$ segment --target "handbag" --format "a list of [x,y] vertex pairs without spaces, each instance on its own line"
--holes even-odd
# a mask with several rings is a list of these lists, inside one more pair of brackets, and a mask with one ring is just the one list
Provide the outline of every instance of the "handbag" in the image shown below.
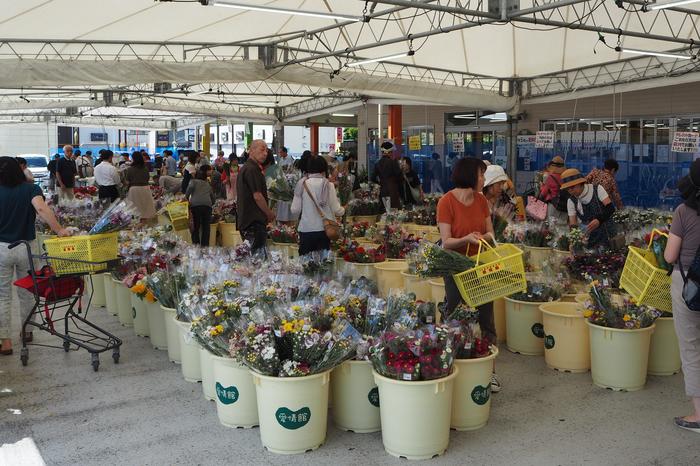
[[533,219],[541,221],[545,220],[547,213],[548,204],[532,196],[529,195],[527,205],[525,210]]
[[411,186],[411,185],[405,173],[403,173],[403,177],[407,187],[408,187],[410,194],[415,203],[420,202],[421,198],[420,188]]
[[684,283],[682,293],[682,297],[686,305],[691,311],[700,312],[700,247],[699,247],[692,263],[690,266],[687,274],[684,273],[682,263],[679,257],[678,262],[679,270]]
[[324,230],[326,235],[330,241],[334,241],[340,238],[340,226],[337,221],[328,219],[322,210],[317,203],[314,197],[310,191],[305,180],[303,184],[305,190],[311,199],[317,211],[323,222]]

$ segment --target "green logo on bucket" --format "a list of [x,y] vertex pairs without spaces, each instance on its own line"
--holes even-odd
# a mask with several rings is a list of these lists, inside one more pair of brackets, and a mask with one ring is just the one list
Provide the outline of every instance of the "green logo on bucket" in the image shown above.
[[135,307],[132,307],[132,316],[135,320],[136,316],[136,311]]
[[489,401],[491,392],[490,385],[484,387],[484,386],[477,385],[471,392],[471,398],[475,404],[483,406]]
[[234,386],[227,387],[223,387],[218,381],[216,384],[216,390],[217,396],[220,402],[225,405],[229,405],[235,403],[239,397],[239,393],[238,389]]
[[304,426],[309,422],[311,415],[311,410],[307,407],[302,408],[295,412],[285,407],[277,409],[275,416],[278,422],[284,428],[291,430],[295,430]]
[[554,336],[550,335],[545,336],[544,345],[546,349],[550,349],[554,348],[555,344],[555,340]]
[[369,391],[368,395],[368,399],[371,404],[376,407],[380,406],[378,387],[374,387]]
[[535,323],[531,328],[532,334],[539,338],[544,338],[545,334],[543,326],[541,323]]

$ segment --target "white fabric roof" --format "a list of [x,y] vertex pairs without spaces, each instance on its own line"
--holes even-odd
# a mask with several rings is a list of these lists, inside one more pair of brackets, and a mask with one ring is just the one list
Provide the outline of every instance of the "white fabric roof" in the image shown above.
[[[639,0],[622,10],[609,0],[564,1],[520,0],[520,11],[535,7],[565,5],[496,24],[475,24],[492,21],[481,1],[421,0],[427,6],[481,10],[481,15],[409,8],[398,11],[403,2],[378,2],[373,13],[394,9],[395,13],[319,33],[314,38],[300,37],[278,45],[290,47],[286,58],[304,61],[266,69],[256,46],[245,50],[237,45],[201,48],[202,44],[263,43],[277,39],[271,35],[294,35],[338,24],[340,20],[205,6],[195,2],[155,2],[151,0],[23,0],[3,3],[0,12],[0,90],[0,108],[36,108],[37,104],[18,99],[16,91],[46,93],[55,88],[83,90],[85,94],[71,94],[76,98],[41,102],[42,108],[90,105],[90,90],[116,89],[126,92],[117,106],[145,98],[143,108],[264,121],[276,120],[275,107],[298,106],[298,114],[317,105],[332,107],[364,98],[386,98],[505,111],[517,109],[518,97],[509,97],[503,80],[549,76],[528,81],[528,91],[534,96],[602,85],[659,77],[650,71],[659,67],[647,57],[619,63],[632,57],[597,43],[598,32],[573,28],[593,28],[602,31],[608,45],[614,47],[618,40],[615,29],[625,30],[619,41],[622,47],[658,51],[686,48],[689,39],[698,38],[699,13],[690,7],[680,11],[640,12]],[[366,3],[358,0],[242,0],[238,3],[361,16]],[[379,57],[406,52],[410,43],[404,38],[440,28],[447,30],[471,22],[471,27],[412,40],[415,55],[353,68],[343,66],[357,59]],[[696,61],[653,58],[663,64],[664,75],[689,73],[697,68]],[[156,82],[172,82],[176,91],[165,94],[133,94]],[[316,60],[298,49],[311,49],[319,54],[359,47],[365,49]],[[371,45],[403,38],[397,42],[376,47]],[[200,93],[195,97],[180,92],[185,89]],[[233,96],[218,95],[221,86]],[[571,69],[595,66],[590,72]],[[325,96],[323,103],[305,103]],[[570,28],[552,26],[569,23]],[[331,77],[334,68],[341,72]]]

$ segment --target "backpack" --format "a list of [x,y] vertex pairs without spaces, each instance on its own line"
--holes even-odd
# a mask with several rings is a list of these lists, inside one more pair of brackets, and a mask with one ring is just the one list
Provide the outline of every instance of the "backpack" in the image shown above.
[[700,312],[700,247],[699,247],[686,275],[684,272],[680,257],[678,261],[679,270],[684,283],[682,293],[682,297],[686,305],[691,311]]
[[565,190],[561,190],[561,183],[559,179],[555,179],[559,187],[558,195],[549,202],[554,206],[557,211],[567,213],[568,211],[568,201],[571,197],[569,193]]

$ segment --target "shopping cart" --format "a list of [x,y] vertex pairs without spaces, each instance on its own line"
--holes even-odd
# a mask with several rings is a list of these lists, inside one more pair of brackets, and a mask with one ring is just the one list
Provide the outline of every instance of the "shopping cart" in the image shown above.
[[[92,366],[95,372],[99,367],[99,354],[111,350],[114,363],[119,363],[121,340],[88,320],[87,316],[92,296],[87,297],[87,305],[83,307],[86,278],[93,282],[89,271],[95,269],[105,272],[119,263],[119,259],[101,262],[93,262],[45,255],[32,255],[29,241],[19,241],[9,245],[10,250],[23,244],[26,248],[30,266],[28,275],[15,281],[13,285],[26,290],[34,295],[34,306],[22,323],[21,334],[22,338],[21,361],[25,367],[28,363],[29,354],[27,336],[30,329],[35,328],[58,337],[62,340],[62,346],[34,343],[30,345],[57,348],[61,347],[66,351],[85,349],[90,353]],[[57,276],[51,263],[74,263],[81,272]],[[35,267],[34,260],[46,263],[38,271]]]

